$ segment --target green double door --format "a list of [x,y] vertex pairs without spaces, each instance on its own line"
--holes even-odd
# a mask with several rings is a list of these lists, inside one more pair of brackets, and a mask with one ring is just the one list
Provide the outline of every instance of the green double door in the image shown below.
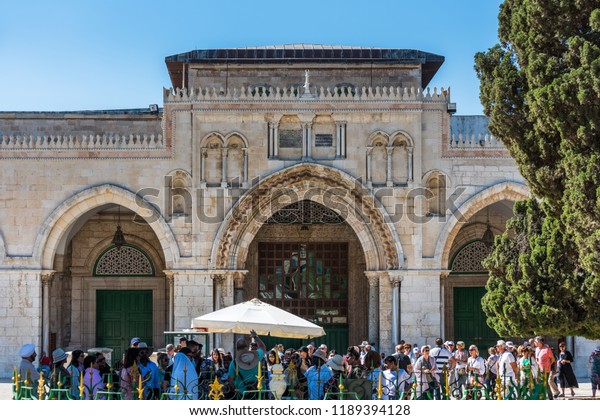
[[152,305],[153,297],[152,290],[97,290],[96,295],[96,347],[113,348],[112,359],[113,366],[119,360],[128,347],[132,337],[138,337],[152,347],[152,324],[153,314]]
[[454,287],[454,334],[455,340],[464,341],[467,347],[472,344],[476,344],[482,356],[487,357],[487,348],[496,344],[498,337],[497,333],[490,328],[486,323],[486,317],[482,309],[481,300],[486,292],[485,287]]

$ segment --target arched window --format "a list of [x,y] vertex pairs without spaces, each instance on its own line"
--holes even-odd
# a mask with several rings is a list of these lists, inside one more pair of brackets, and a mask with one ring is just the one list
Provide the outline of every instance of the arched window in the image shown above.
[[191,186],[191,181],[188,174],[182,171],[177,171],[167,177],[168,196],[167,209],[167,213],[170,218],[174,216],[191,216],[192,206],[192,200],[190,188]]
[[428,179],[426,185],[427,188],[431,194],[427,201],[427,215],[444,216],[446,212],[446,182],[445,175],[437,172],[434,172]]
[[106,249],[97,260],[94,266],[93,273],[94,276],[155,276],[155,270],[151,260],[147,254],[139,248],[130,244],[125,244],[120,247],[112,246]]
[[450,265],[452,272],[467,273],[467,272],[474,273],[478,273],[487,272],[487,270],[483,267],[482,262],[490,253],[490,249],[480,240],[476,240],[466,244],[458,250],[452,259]]
[[245,182],[244,171],[244,149],[245,145],[243,139],[237,135],[233,135],[227,139],[227,180],[229,185],[235,187],[239,187]]

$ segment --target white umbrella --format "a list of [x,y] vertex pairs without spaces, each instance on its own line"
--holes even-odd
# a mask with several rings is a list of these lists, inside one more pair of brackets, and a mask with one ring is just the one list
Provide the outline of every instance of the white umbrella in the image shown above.
[[235,333],[248,334],[250,330],[254,330],[260,335],[267,335],[286,338],[306,338],[317,337],[325,335],[323,328],[286,311],[256,299],[248,301],[219,310],[193,319],[191,327],[202,331],[218,333]]

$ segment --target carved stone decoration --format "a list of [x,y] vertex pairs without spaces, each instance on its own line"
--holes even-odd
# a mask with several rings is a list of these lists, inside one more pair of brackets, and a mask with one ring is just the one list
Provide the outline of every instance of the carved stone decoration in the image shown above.
[[154,275],[154,271],[152,263],[145,254],[136,248],[125,245],[118,248],[113,248],[109,250],[101,256],[96,264],[94,271],[94,275],[102,276],[121,275],[129,275],[150,276]]
[[488,271],[483,267],[482,262],[490,253],[490,249],[481,241],[475,241],[461,249],[456,255],[452,264],[452,271],[461,272],[483,272]]
[[[271,215],[290,203],[279,203],[278,198],[287,192],[301,192],[309,189],[339,192],[339,201],[354,217],[356,222],[362,222],[363,235],[368,235],[377,247],[376,251],[378,260],[376,268],[391,270],[399,268],[399,258],[396,239],[380,208],[376,204],[373,197],[368,190],[355,180],[335,169],[310,163],[303,163],[272,175],[249,191],[231,211],[219,236],[219,243],[216,253],[217,266],[221,268],[235,267],[244,263],[229,260],[238,256],[231,254],[233,248],[239,247],[245,233],[253,222],[252,230],[255,234],[268,218],[264,215]],[[356,231],[359,226],[352,226]]]

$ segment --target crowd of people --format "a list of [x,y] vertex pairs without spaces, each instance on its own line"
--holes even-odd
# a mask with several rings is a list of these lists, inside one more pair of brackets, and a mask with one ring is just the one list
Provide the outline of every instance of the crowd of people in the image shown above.
[[[483,355],[475,344],[467,347],[463,341],[444,341],[439,337],[433,346],[420,346],[402,341],[395,346],[395,353],[388,355],[378,352],[374,344],[365,341],[342,352],[312,342],[297,349],[285,348],[281,343],[269,351],[255,331],[235,342],[235,356],[221,348],[215,349],[205,356],[202,343],[182,338],[178,346],[171,344],[156,355],[156,363],[151,360],[152,352],[148,345],[135,336],[114,369],[108,366],[102,353],[85,354],[82,350],[74,350],[67,365],[68,354],[60,348],[53,351],[51,358],[41,355],[37,369],[34,365],[37,355],[33,344],[25,344],[20,351],[21,363],[19,371],[22,380],[36,383],[42,373],[49,389],[69,389],[73,399],[114,399],[116,395],[123,399],[206,399],[215,380],[221,385],[221,397],[227,399],[255,397],[262,392],[267,399],[274,396],[269,389],[276,365],[285,382],[284,398],[309,399],[339,398],[342,392],[353,392],[360,399],[424,399],[463,398],[473,389],[485,390],[492,395],[497,391],[497,382],[501,383],[505,392],[511,386],[525,386],[543,383],[549,399],[566,396],[567,389],[573,397],[578,384],[573,369],[573,356],[562,341],[556,355],[540,335],[518,346],[509,341],[500,340]],[[594,397],[600,381],[600,345],[590,354],[592,392]]]

